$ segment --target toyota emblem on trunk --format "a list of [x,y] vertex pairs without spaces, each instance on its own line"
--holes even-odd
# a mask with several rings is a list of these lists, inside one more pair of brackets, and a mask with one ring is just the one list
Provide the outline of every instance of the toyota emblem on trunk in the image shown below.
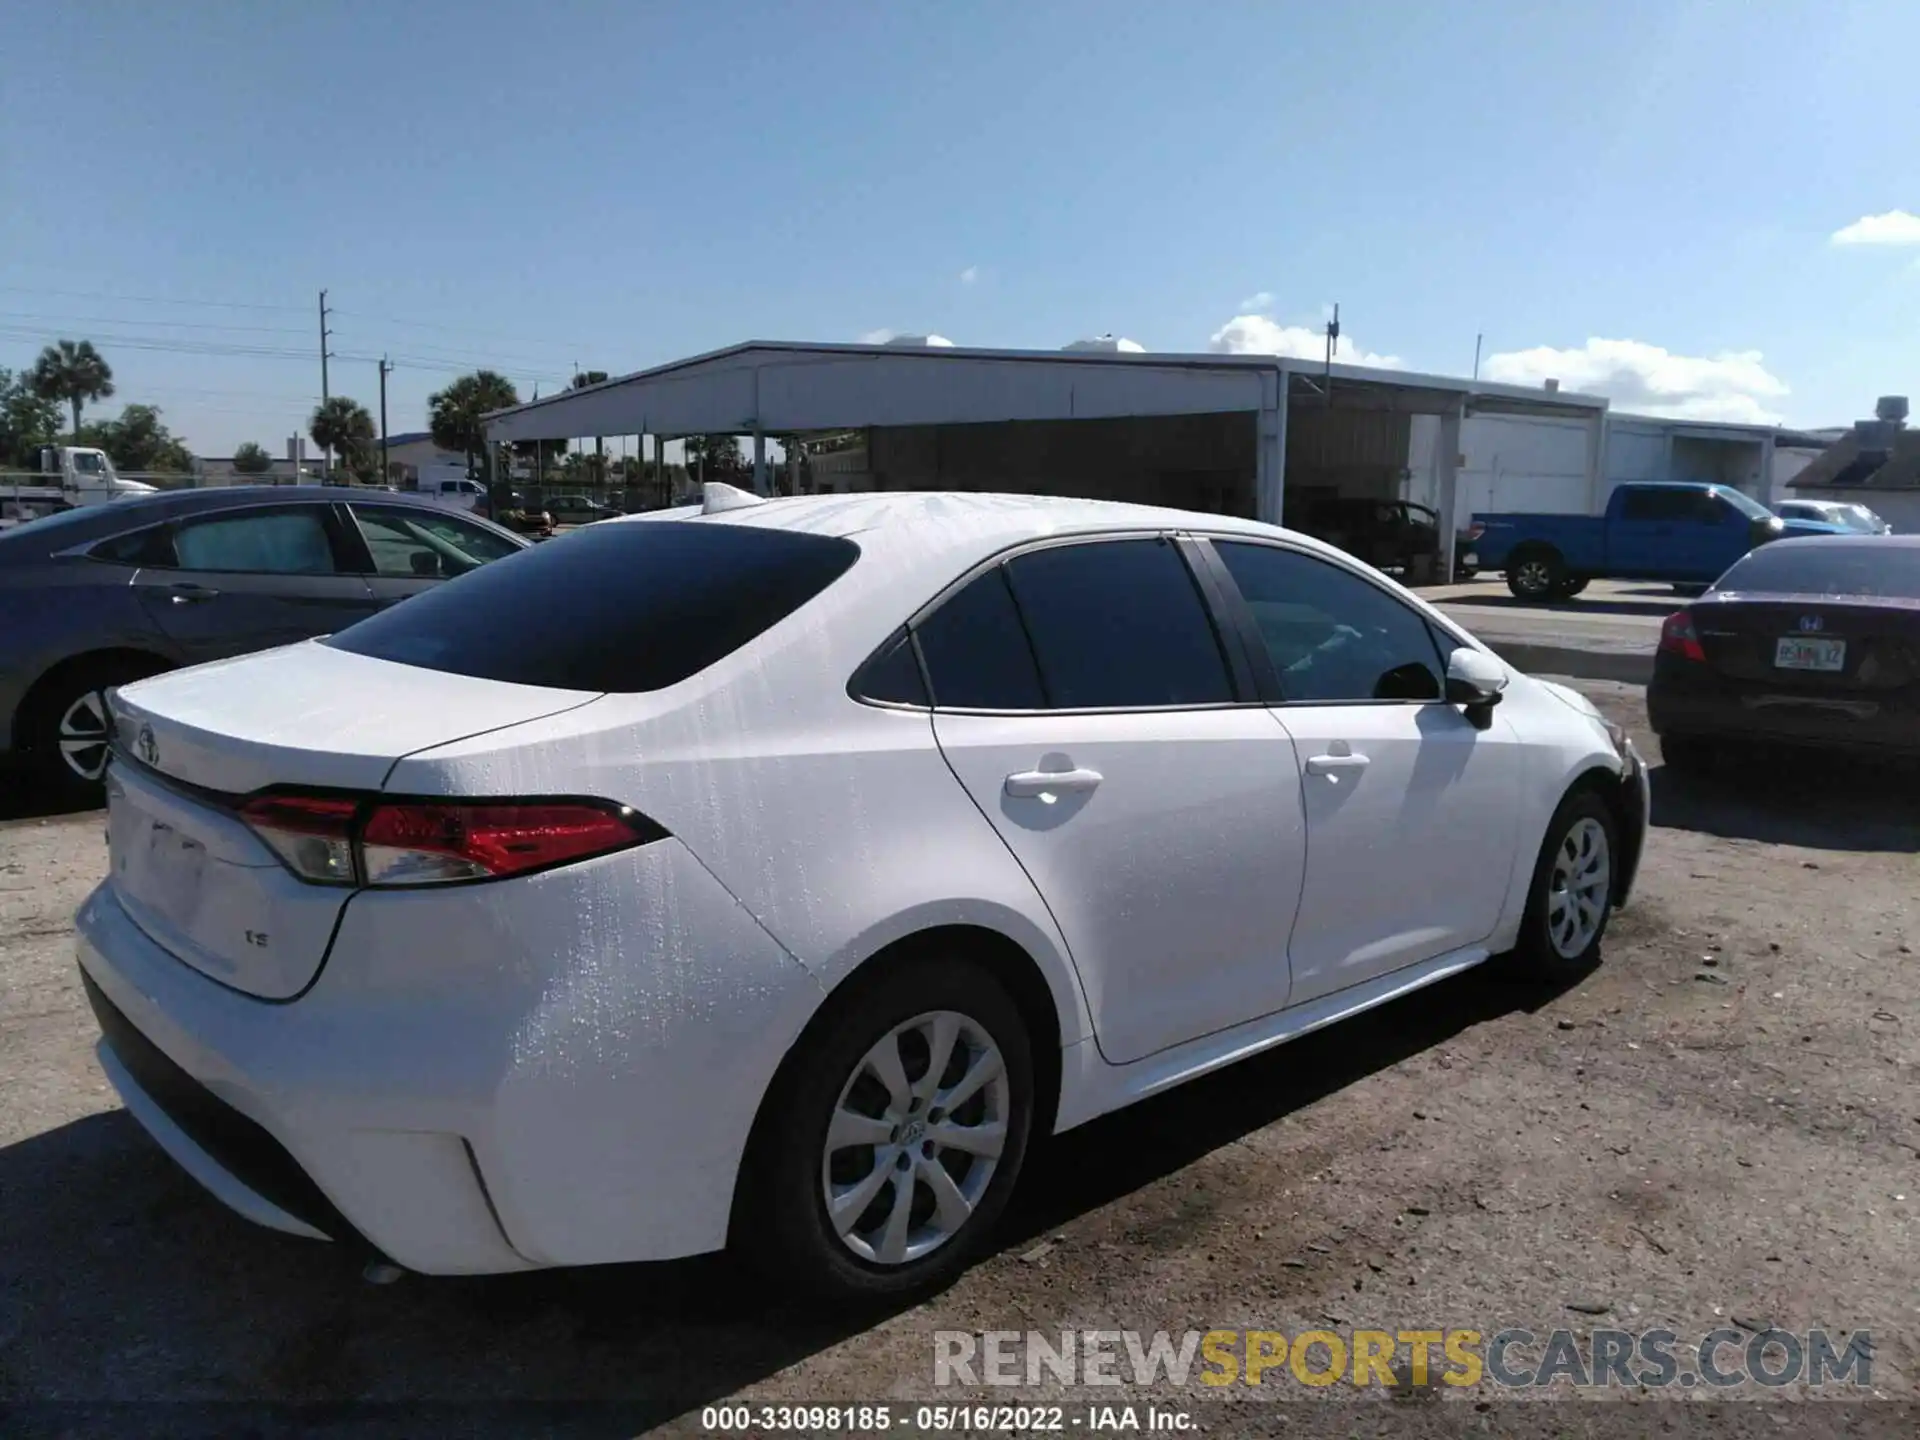
[[158,767],[159,753],[157,742],[150,725],[142,724],[136,740],[136,751],[140,759],[149,766]]
[[1799,618],[1799,630],[1806,632],[1817,632],[1823,630],[1823,619],[1817,615],[1806,615]]

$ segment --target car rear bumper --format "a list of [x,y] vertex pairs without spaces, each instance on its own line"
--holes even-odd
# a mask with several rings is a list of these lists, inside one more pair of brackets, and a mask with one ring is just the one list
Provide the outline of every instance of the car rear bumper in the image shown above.
[[321,979],[297,1002],[261,1002],[199,974],[149,939],[103,883],[76,917],[78,962],[101,1029],[101,1063],[132,1115],[178,1163],[232,1209],[274,1229],[361,1245],[425,1274],[494,1273],[545,1266],[672,1258],[724,1246],[740,1160],[770,1074],[819,1001],[820,988],[675,840],[506,884],[525,888],[511,903],[467,889],[360,894],[349,904]]
[[1881,754],[1920,756],[1920,711],[1909,692],[1818,694],[1674,673],[1663,657],[1646,692],[1649,721],[1655,733],[1663,736],[1714,737]]

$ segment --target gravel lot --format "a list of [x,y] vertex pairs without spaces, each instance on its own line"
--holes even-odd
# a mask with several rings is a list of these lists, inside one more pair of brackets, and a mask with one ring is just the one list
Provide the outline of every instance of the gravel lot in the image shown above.
[[[882,1318],[791,1315],[718,1260],[493,1279],[365,1285],[349,1256],[253,1228],[204,1196],[122,1114],[91,1057],[92,1030],[71,959],[68,918],[104,863],[99,814],[0,822],[0,1401],[599,1402],[601,1409],[464,1412],[462,1432],[633,1434],[661,1424],[696,1431],[699,1406],[730,1396],[773,1402],[932,1398],[932,1333],[942,1329],[1471,1328],[1663,1325],[1691,1337],[1723,1324],[1874,1331],[1874,1387],[1913,1399],[1920,1296],[1920,1113],[1915,901],[1920,875],[1920,788],[1911,777],[1804,761],[1691,786],[1655,772],[1656,821],[1635,906],[1615,922],[1603,967],[1562,994],[1541,995],[1474,973],[1062,1138],[1035,1157],[1000,1251],[930,1303]],[[201,1412],[137,1406],[96,1415],[100,1429],[176,1434]],[[1272,1408],[1197,1387],[1176,1396],[1210,1428],[1233,1414],[1266,1423]],[[1586,689],[1654,753],[1637,689],[1588,682]],[[451,1412],[362,1412],[356,1423],[398,1434],[454,1428]],[[320,1411],[254,1412],[259,1431],[303,1429]]]

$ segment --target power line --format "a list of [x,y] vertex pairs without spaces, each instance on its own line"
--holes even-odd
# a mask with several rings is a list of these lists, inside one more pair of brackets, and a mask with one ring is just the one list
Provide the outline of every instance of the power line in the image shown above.
[[186,329],[296,335],[306,335],[306,330],[291,327],[263,326],[231,323],[187,322],[170,319],[145,319],[133,317],[65,316],[20,312],[0,311],[0,318],[46,322],[59,327],[102,324],[111,325],[129,325]]
[[305,313],[305,307],[276,304],[177,299],[96,292],[82,292],[17,285],[0,285],[0,291],[15,293],[96,300],[195,307],[271,311],[290,313]]
[[404,328],[426,329],[484,339],[503,340],[510,343],[527,344],[564,349],[590,348],[571,341],[558,341],[533,337],[508,335],[497,332],[484,332],[465,327],[449,326],[433,322],[424,322],[352,310],[337,310],[338,314],[377,321],[382,324]]

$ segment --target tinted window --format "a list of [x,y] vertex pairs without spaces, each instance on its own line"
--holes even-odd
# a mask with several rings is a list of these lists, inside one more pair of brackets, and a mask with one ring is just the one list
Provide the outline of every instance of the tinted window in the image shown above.
[[378,508],[356,504],[351,508],[371,556],[376,574],[438,579],[463,574],[481,564],[508,556],[521,548],[502,536],[447,514],[411,509]]
[[853,688],[855,694],[866,700],[921,706],[928,704],[924,682],[911,637],[904,630],[857,675]]
[[1674,489],[1645,487],[1628,490],[1623,498],[1620,516],[1622,520],[1669,522],[1691,518],[1695,515],[1696,492]]
[[1001,567],[995,567],[946,601],[916,630],[936,705],[959,708],[1027,710],[1044,708],[1045,699],[1029,642]]
[[1768,544],[1750,552],[1736,563],[1713,585],[1714,592],[1731,592],[1876,597],[1920,600],[1920,548],[1888,542],[1878,537],[1866,542],[1839,538]]
[[173,537],[178,566],[188,570],[276,574],[332,574],[335,568],[331,544],[318,507],[283,510],[262,510],[179,524]]
[[177,564],[170,528],[160,525],[105,539],[88,552],[92,558],[125,565],[171,568]]
[[420,667],[532,686],[627,693],[660,689],[691,677],[748,642],[811,600],[855,563],[859,548],[846,539],[733,524],[679,521],[592,526],[531,548],[415,596],[323,642],[344,650]]
[[1232,702],[1234,696],[1223,655],[1194,579],[1174,543],[1166,539],[1141,539],[1053,547],[1018,556],[1005,566],[1036,654],[1048,703],[1053,708],[1169,706]]
[[1217,550],[1248,605],[1288,701],[1434,700],[1444,695],[1443,672],[1433,636],[1424,618],[1387,592],[1344,569],[1298,552],[1253,544],[1215,542]]

